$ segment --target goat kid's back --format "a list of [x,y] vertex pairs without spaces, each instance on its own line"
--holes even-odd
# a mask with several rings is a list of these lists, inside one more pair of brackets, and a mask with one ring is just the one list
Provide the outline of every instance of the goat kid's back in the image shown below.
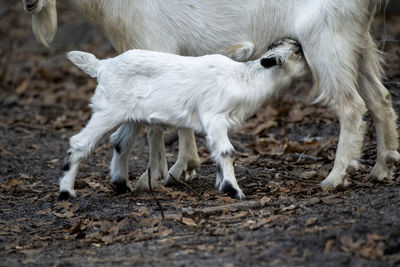
[[[225,108],[222,104],[218,104],[218,99],[234,95],[240,92],[235,84],[237,81],[235,73],[242,71],[242,64],[220,55],[213,55],[198,57],[184,57],[173,54],[134,49],[126,52],[114,58],[100,60],[90,53],[78,51],[72,51],[67,54],[68,59],[82,70],[98,80],[98,85],[90,106],[96,111],[107,109],[112,105],[127,112],[132,120],[148,119],[148,123],[157,124],[163,122],[173,126],[178,125],[182,127],[193,128],[198,131],[203,131],[201,123],[196,113],[203,113],[214,107]],[[204,98],[210,99],[206,104]],[[215,97],[207,97],[210,93]],[[175,118],[172,122],[169,118]]]

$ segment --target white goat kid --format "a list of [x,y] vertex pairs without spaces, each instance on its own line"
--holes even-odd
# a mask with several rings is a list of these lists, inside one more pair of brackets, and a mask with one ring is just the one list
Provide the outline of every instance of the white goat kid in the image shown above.
[[135,124],[143,123],[160,127],[165,126],[194,129],[196,131],[205,133],[212,158],[216,161],[217,167],[216,186],[221,192],[240,199],[244,197],[235,177],[233,165],[234,149],[228,138],[228,131],[235,130],[267,100],[284,88],[289,86],[294,79],[302,77],[306,72],[307,66],[301,54],[301,49],[295,41],[285,39],[276,44],[263,55],[261,59],[244,63],[240,63],[221,55],[211,55],[199,57],[184,57],[176,55],[142,50],[130,50],[112,59],[98,60],[92,54],[76,51],[69,52],[67,56],[74,64],[93,77],[97,77],[98,85],[91,102],[93,113],[89,123],[81,132],[70,139],[70,148],[63,176],[60,182],[61,197],[75,196],[74,183],[80,161],[90,153],[98,142],[106,135],[122,124],[128,122]]
[[[398,151],[398,138],[395,113],[392,107],[390,94],[381,82],[381,67],[379,54],[369,32],[374,14],[384,0],[255,0],[251,1],[235,0],[199,0],[171,1],[157,0],[151,1],[133,0],[129,1],[117,0],[63,0],[104,31],[118,52],[133,48],[154,50],[185,55],[196,56],[214,53],[220,53],[241,61],[258,58],[273,41],[288,36],[298,40],[302,46],[313,76],[315,102],[321,102],[336,111],[341,127],[338,147],[333,169],[327,178],[321,183],[323,187],[335,187],[344,183],[347,173],[359,167],[358,160],[361,154],[365,125],[362,118],[367,109],[371,112],[377,135],[377,161],[370,175],[379,179],[392,178],[395,164],[400,158]],[[127,158],[132,146],[136,129],[133,123],[125,123],[112,137],[113,142],[119,150],[115,149],[111,167],[111,181],[123,188],[128,180]],[[50,42],[56,30],[56,8],[55,0],[24,0],[26,10],[33,14],[33,27],[36,38],[46,44]],[[193,172],[199,165],[193,132],[187,129],[179,131],[180,148],[176,164],[170,169],[170,173],[179,179],[191,179]],[[167,169],[161,129],[151,129],[148,135],[150,147],[150,156],[149,167],[155,178],[167,177]],[[147,174],[144,173],[137,184],[138,188],[147,188]]]

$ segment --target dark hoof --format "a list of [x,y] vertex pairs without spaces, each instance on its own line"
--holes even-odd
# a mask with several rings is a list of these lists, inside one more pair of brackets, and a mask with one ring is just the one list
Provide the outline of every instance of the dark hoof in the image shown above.
[[225,193],[232,198],[240,199],[244,198],[244,194],[242,193],[240,189],[239,190],[234,188],[232,184],[228,182],[224,182],[221,187],[220,191],[221,193]]
[[60,193],[58,197],[58,200],[62,201],[65,200],[73,199],[74,197],[67,191],[64,191],[60,192]]
[[172,178],[169,174],[165,180],[164,186],[168,186],[169,187],[174,186],[178,184],[176,180],[177,179]]
[[118,194],[124,194],[130,192],[131,192],[130,188],[129,188],[124,180],[120,180],[122,181],[116,181],[112,183],[112,185],[117,195]]

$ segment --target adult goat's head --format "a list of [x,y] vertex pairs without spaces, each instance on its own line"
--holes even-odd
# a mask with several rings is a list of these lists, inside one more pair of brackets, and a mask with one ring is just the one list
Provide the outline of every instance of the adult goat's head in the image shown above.
[[57,21],[56,0],[23,0],[24,10],[32,15],[32,26],[34,34],[37,40],[46,46],[52,41],[57,30]]

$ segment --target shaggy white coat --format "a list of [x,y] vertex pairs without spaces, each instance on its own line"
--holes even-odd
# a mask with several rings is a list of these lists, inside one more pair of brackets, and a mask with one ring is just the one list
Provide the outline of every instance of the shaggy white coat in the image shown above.
[[[340,137],[333,169],[325,180],[320,184],[324,187],[334,187],[345,184],[345,178],[349,171],[358,169],[366,125],[362,118],[368,109],[371,113],[376,130],[377,142],[377,161],[370,174],[380,180],[393,177],[395,162],[399,161],[396,115],[392,107],[390,94],[381,82],[381,66],[379,54],[370,34],[371,22],[378,6],[386,1],[380,0],[219,0],[173,0],[169,1],[161,0],[146,1],[142,0],[66,0],[62,1],[102,30],[119,52],[134,48],[162,51],[177,54],[195,56],[216,53],[221,53],[241,62],[260,57],[262,52],[274,41],[283,37],[292,37],[301,43],[313,77],[314,89],[310,97],[315,101],[325,104],[336,112],[340,122]],[[55,0],[24,0],[25,8],[33,14],[33,27],[36,38],[47,45],[56,32],[56,9]],[[126,123],[112,136],[112,143],[120,145],[120,153],[114,152],[110,174],[112,183],[125,184],[128,180],[127,159],[133,143],[136,129],[133,124]],[[197,154],[193,132],[182,128],[179,132],[180,148],[176,164],[168,172],[179,179],[191,180],[200,163]],[[153,128],[149,132],[150,156],[149,167],[155,178],[168,177],[162,130]],[[143,173],[137,184],[137,188],[147,189],[147,173]],[[32,7],[36,3],[38,7],[28,10],[28,4]]]

